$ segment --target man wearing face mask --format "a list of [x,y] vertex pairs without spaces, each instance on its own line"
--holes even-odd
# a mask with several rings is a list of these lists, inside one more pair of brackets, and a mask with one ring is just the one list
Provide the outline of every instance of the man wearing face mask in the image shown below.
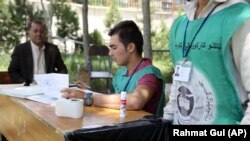
[[[171,90],[170,99],[164,109],[164,119],[173,121],[174,124],[250,124],[250,105],[249,101],[250,95],[250,58],[249,54],[250,50],[250,6],[246,1],[240,0],[196,0],[188,3],[185,14],[175,20],[171,28],[170,35],[170,54],[175,68],[179,67],[179,76],[173,76],[173,83]],[[180,43],[183,47],[179,47]]]
[[28,83],[32,83],[34,78],[34,74],[57,73],[67,73],[67,69],[61,57],[58,47],[52,44],[45,41],[46,33],[46,29],[45,24],[40,21],[33,21],[28,24],[28,33],[30,40],[22,44],[16,46],[11,57],[11,61],[8,70],[10,76],[15,83],[21,83],[25,82]]

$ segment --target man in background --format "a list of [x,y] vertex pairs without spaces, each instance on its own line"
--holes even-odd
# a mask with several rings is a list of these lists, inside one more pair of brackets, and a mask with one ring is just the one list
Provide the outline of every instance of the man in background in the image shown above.
[[67,69],[61,57],[61,55],[57,46],[52,44],[45,41],[46,33],[46,27],[44,23],[40,21],[33,21],[28,24],[28,33],[30,40],[22,44],[18,45],[14,48],[13,54],[11,56],[11,60],[8,69],[9,74],[13,81],[13,82],[17,83],[21,83],[25,82],[28,83],[32,83],[34,80],[34,74],[57,73],[67,73]]

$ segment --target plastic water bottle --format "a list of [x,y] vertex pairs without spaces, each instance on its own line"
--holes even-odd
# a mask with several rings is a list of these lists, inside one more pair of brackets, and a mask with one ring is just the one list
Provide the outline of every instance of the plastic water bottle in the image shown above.
[[121,118],[126,117],[126,97],[127,93],[124,91],[122,91],[120,95],[121,102],[120,109],[120,117],[123,117]]

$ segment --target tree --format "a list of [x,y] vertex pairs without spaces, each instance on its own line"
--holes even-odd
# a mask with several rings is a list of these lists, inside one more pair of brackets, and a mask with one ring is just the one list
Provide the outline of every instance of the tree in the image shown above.
[[53,3],[53,0],[50,0],[50,3],[48,7],[49,10],[46,10],[45,8],[45,4],[44,6],[43,0],[41,0],[43,15],[44,19],[46,19],[45,21],[47,22],[45,22],[47,29],[48,42],[49,41],[51,41],[52,37],[52,26],[53,10],[53,5],[52,7]]
[[166,23],[165,24],[163,20],[162,19],[160,29],[158,26],[157,29],[159,29],[154,32],[151,32],[151,37],[153,38],[151,38],[153,46],[153,49],[168,49],[169,37],[169,30]]
[[111,27],[117,23],[121,21],[121,19],[122,19],[120,14],[118,10],[116,2],[113,0],[110,8],[106,15],[105,19],[104,20],[104,24],[106,28],[110,28]]
[[56,21],[57,29],[57,35],[63,38],[67,38],[76,39],[78,35],[77,36],[77,32],[79,29],[79,25],[78,18],[76,12],[72,11],[69,6],[65,3],[67,1],[65,0],[55,0],[52,5],[53,7],[54,14],[57,18],[57,23]]
[[4,16],[8,15],[8,8],[6,4],[6,1],[2,0],[0,0],[0,11],[1,15],[0,13],[0,18],[1,20]]
[[[89,62],[89,58],[90,59],[88,55],[89,47],[89,41],[88,36],[89,38],[88,25],[88,0],[83,0],[82,3],[82,8],[83,24],[83,40],[84,46],[83,44],[84,48],[84,55],[83,53],[85,60],[85,62]],[[89,67],[88,66],[88,63],[85,63],[85,68]]]
[[64,38],[71,38],[75,39],[77,36],[77,32],[79,28],[78,18],[75,12],[72,11],[69,6],[65,4],[65,0],[51,0],[48,10],[47,8],[46,10],[42,0],[41,1],[43,9],[41,10],[26,2],[26,0],[11,0],[8,5],[5,1],[1,0],[0,3],[1,7],[0,11],[1,11],[0,22],[0,36],[0,41],[1,51],[4,51],[6,53],[11,49],[17,44],[20,43],[21,38],[26,37],[26,41],[28,38],[26,32],[26,26],[29,21],[34,20],[38,20],[45,21],[49,32],[49,39],[51,36],[50,28],[51,26],[53,13],[57,18],[57,24],[56,22],[58,28],[57,33],[60,36]]
[[89,35],[89,43],[92,44],[102,45],[103,43],[103,38],[101,33],[96,29],[91,33]]
[[144,57],[148,58],[152,58],[152,53],[151,36],[151,27],[150,6],[150,0],[142,0],[142,4],[143,20],[143,27],[144,43],[144,47],[143,45],[144,53]]
[[6,3],[6,1],[2,0],[0,0],[0,28],[1,26],[0,31],[0,52],[3,53],[1,52],[6,52],[5,48],[4,47],[8,41],[9,42],[11,40],[15,40],[16,37],[12,38],[11,39],[8,35],[7,37],[8,33],[8,29],[9,30],[7,26],[5,25],[8,25],[8,22],[7,22],[11,15],[10,15],[8,7]]
[[4,13],[1,17],[0,22],[0,32],[0,41],[1,51],[7,54],[9,50],[13,48],[16,44],[20,43],[21,38],[26,36],[26,40],[27,39],[26,30],[26,26],[28,21],[32,19],[43,19],[41,11],[33,9],[32,5],[28,5],[25,0],[15,0],[13,1],[9,1],[8,5],[2,1],[1,7],[2,6],[3,8],[4,9],[1,8],[1,14],[3,10],[3,14]]

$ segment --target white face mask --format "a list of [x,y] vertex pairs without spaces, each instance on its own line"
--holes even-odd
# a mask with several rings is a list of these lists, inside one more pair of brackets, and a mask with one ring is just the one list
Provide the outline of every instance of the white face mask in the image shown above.
[[214,0],[214,2],[225,2],[229,0],[227,0]]

